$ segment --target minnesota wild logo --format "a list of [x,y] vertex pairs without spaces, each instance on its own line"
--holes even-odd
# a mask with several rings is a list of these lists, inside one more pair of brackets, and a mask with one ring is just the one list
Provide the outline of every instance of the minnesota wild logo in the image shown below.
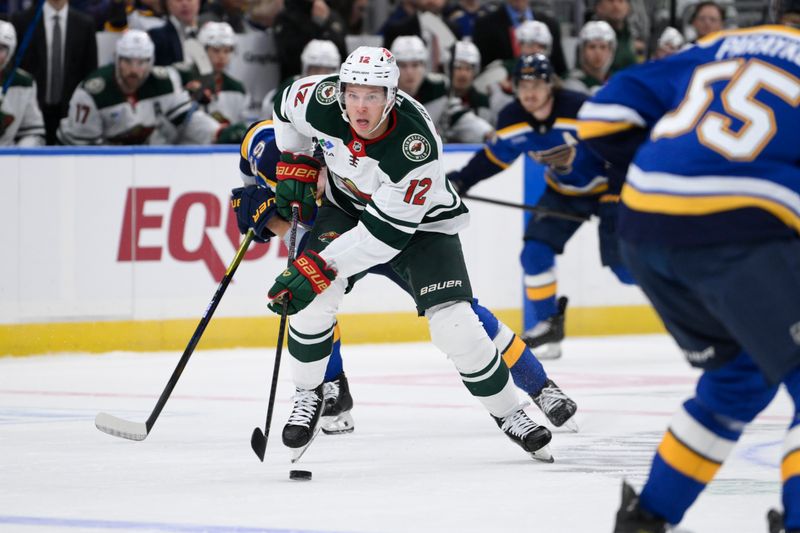
[[318,102],[323,105],[328,105],[332,103],[336,100],[336,84],[330,80],[319,84],[315,92],[315,97]]
[[402,144],[402,151],[406,158],[417,163],[424,160],[431,154],[431,147],[429,141],[422,135],[414,133],[405,138]]
[[318,240],[322,242],[329,243],[339,237],[339,233],[334,231],[329,231],[318,236]]

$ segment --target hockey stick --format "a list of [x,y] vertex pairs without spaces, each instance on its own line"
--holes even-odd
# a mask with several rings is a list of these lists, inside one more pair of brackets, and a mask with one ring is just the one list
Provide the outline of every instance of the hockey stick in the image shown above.
[[[262,463],[264,461],[268,437],[270,429],[274,406],[283,345],[288,313],[288,299],[283,299],[282,306],[277,343],[276,352],[265,424],[263,432],[260,427],[254,428],[251,437],[251,447]],[[298,206],[293,204],[290,234],[289,252],[287,259],[287,268],[294,262],[298,219]]]
[[35,15],[28,27],[19,46],[16,51],[16,56],[13,67],[10,71],[8,76],[3,85],[0,94],[0,103],[4,97],[9,87],[13,81],[17,71],[22,61],[24,55],[32,39],[35,28],[41,18],[45,1],[46,0],[39,0]]
[[472,200],[498,205],[526,210],[531,212],[539,217],[543,218],[547,217],[576,222],[587,222],[591,218],[563,212],[551,210],[543,207],[526,204],[520,204],[467,194],[461,194],[462,198]]
[[143,423],[128,421],[106,413],[100,413],[96,416],[95,425],[99,430],[111,435],[136,441],[143,441],[148,435],[175,387],[188,361],[200,340],[232,278],[249,247],[254,237],[254,229],[249,229],[234,258],[229,266],[200,321],[183,354],[148,419]]

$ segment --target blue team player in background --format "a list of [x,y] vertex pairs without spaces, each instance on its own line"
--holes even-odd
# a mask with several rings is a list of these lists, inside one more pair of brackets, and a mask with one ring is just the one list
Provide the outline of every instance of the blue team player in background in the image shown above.
[[[469,162],[463,169],[447,175],[463,195],[475,184],[508,168],[520,155],[525,154],[546,166],[545,177],[547,187],[538,204],[542,208],[586,218],[592,215],[600,216],[599,235],[602,264],[609,267],[623,283],[632,283],[632,279],[620,260],[615,232],[615,218],[618,196],[610,192],[603,162],[577,140],[577,113],[587,96],[560,87],[549,60],[542,54],[522,55],[516,64],[513,76],[516,99],[500,111],[496,135]],[[545,217],[533,216],[526,229],[521,260],[525,275],[526,297],[535,311],[537,322],[523,334],[523,340],[535,349],[538,358],[547,359],[561,357],[560,341],[564,338],[564,313],[567,301],[566,297],[557,298],[557,282],[555,270],[555,255],[563,253],[565,244],[580,227],[581,222]]]
[[617,176],[626,178],[621,197],[619,228],[623,258],[691,365],[703,369],[694,394],[675,415],[658,448],[646,483],[638,497],[631,487],[623,483],[622,504],[616,519],[616,532],[661,532],[681,519],[730,454],[747,424],[770,403],[782,383],[793,400],[795,411],[784,440],[780,470],[784,513],[772,509],[767,515],[770,533],[800,531],[800,246],[800,30],[781,26],[764,26],[711,34],[689,49],[668,58],[617,73],[580,111],[580,137],[608,160]]
[[[272,121],[267,120],[251,125],[241,145],[240,154],[240,171],[245,187],[234,189],[232,203],[236,212],[240,230],[244,235],[251,226],[256,232],[255,240],[261,242],[268,240],[277,232],[288,232],[288,223],[277,225],[273,224],[277,214],[274,204],[261,214],[259,208],[269,199],[274,197],[275,170],[281,154],[274,141]],[[507,326],[501,322],[487,309],[474,300],[472,307],[509,368],[515,384],[530,396],[556,428],[563,425],[577,431],[577,424],[571,420],[578,406],[550,379],[541,364],[521,339]],[[324,394],[325,404],[321,426],[326,434],[348,433],[354,430],[354,424],[350,411],[354,405],[344,371],[341,354],[341,337],[338,325],[334,328],[334,343],[324,379]],[[407,284],[387,265],[381,265],[369,271],[388,277],[410,294]],[[313,213],[316,208],[316,198],[310,198],[300,209]],[[298,224],[298,240],[302,248],[302,236],[307,230]],[[310,215],[303,219],[314,219]]]

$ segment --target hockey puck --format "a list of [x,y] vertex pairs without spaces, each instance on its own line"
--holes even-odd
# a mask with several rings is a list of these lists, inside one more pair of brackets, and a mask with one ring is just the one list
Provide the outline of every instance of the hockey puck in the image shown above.
[[312,480],[312,472],[303,470],[291,470],[289,473],[289,478],[293,480]]

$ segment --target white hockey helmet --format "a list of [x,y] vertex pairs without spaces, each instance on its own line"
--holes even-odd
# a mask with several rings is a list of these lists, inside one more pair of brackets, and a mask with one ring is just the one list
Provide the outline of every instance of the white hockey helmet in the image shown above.
[[0,46],[4,46],[8,48],[8,51],[4,60],[0,65],[0,70],[2,70],[11,60],[14,54],[17,44],[17,38],[15,28],[11,23],[4,21],[0,21]]
[[216,22],[210,21],[203,25],[198,34],[198,41],[205,47],[219,48],[226,47],[235,48],[236,41],[234,31],[230,24],[223,22]]
[[480,70],[481,64],[481,55],[476,45],[470,41],[456,41],[454,48],[454,62],[463,62],[472,65],[475,70]]
[[116,59],[122,58],[145,59],[152,61],[154,60],[154,45],[150,37],[145,31],[136,29],[131,29],[124,32],[116,44],[115,53]]
[[588,21],[581,29],[578,36],[579,40],[581,46],[590,41],[600,40],[608,43],[612,51],[615,50],[617,41],[616,38],[616,34],[612,27],[606,21]]
[[666,46],[679,51],[685,42],[684,36],[682,35],[680,31],[673,27],[669,26],[668,25],[662,33],[658,40],[657,44],[658,48]]
[[515,37],[519,43],[534,43],[542,45],[545,49],[545,55],[549,55],[552,47],[552,35],[547,25],[540,21],[536,21],[526,20],[519,25],[515,30]]
[[399,71],[395,58],[390,51],[382,47],[360,46],[346,58],[340,69],[338,87],[338,101],[344,120],[349,122],[345,108],[344,93],[345,85],[349,83],[356,84],[382,87],[386,89],[386,102],[378,125],[380,125],[389,113],[394,105],[398,89]]
[[306,44],[301,54],[302,70],[305,75],[310,67],[319,67],[330,68],[333,73],[339,69],[342,63],[339,51],[335,44],[329,40],[313,39]]
[[429,54],[426,46],[424,42],[419,36],[413,35],[398,36],[393,42],[391,46],[391,52],[395,57],[396,61],[401,62],[407,62],[420,61],[427,64],[429,58]]

